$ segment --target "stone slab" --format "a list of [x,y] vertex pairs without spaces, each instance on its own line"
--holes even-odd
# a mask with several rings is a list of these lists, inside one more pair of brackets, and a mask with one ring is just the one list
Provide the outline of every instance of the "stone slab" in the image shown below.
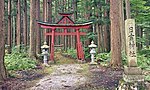
[[123,74],[123,78],[125,82],[143,82],[144,80],[144,75],[129,75]]
[[91,62],[88,64],[93,65],[97,65],[97,63],[95,62]]
[[127,75],[142,75],[142,69],[139,67],[130,67],[124,66],[124,73]]

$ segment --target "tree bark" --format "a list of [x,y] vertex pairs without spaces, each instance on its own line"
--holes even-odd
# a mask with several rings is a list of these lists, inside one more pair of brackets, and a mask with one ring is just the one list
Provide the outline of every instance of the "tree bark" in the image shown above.
[[121,39],[120,30],[119,26],[120,28],[119,15],[120,17],[119,10],[119,4],[118,0],[110,0],[110,13],[111,27],[111,61],[110,65],[113,67],[118,68],[122,65],[121,58]]
[[51,23],[52,23],[52,0],[48,0],[48,22]]
[[36,59],[36,32],[35,28],[36,24],[35,25],[36,21],[36,9],[34,8],[36,8],[35,4],[36,6],[36,1],[34,0],[30,0],[30,43],[29,56],[34,59]]
[[96,25],[97,37],[98,50],[98,53],[102,52],[101,51],[101,39],[100,34],[101,26],[97,23]]
[[[16,22],[17,24],[17,19],[16,15],[13,15],[12,18],[12,34],[13,32],[12,39],[12,43],[13,47],[17,45],[16,42],[16,33],[17,29]],[[15,4],[12,4],[12,5],[12,9],[16,9],[17,5],[16,7],[17,3],[17,2],[13,0],[13,2],[11,2]]]
[[17,36],[16,34],[17,38],[15,39],[17,39],[17,43],[18,49],[20,52],[21,40],[21,9],[20,0],[18,0],[17,5]]
[[[37,31],[36,38],[36,53],[37,55],[41,53],[41,48],[40,50],[41,46],[41,34],[40,27],[36,22],[36,33]],[[36,0],[36,20],[40,20],[40,0]]]
[[[43,21],[46,22],[47,22],[47,0],[43,0]],[[44,41],[48,42],[48,40],[47,36],[44,35],[44,40]],[[44,29],[44,34],[47,32],[47,29]]]
[[[137,36],[140,38],[144,37],[143,36],[143,29],[139,26],[137,26]],[[142,43],[143,42],[138,42],[137,45],[138,50],[141,50],[143,46]]]
[[131,18],[131,15],[130,12],[131,14],[130,9],[130,0],[125,0],[126,8],[126,18],[129,19]]
[[120,23],[121,37],[121,50],[125,52],[126,49],[125,46],[126,48],[125,43],[125,25],[124,21],[125,23],[124,18],[124,5],[123,7],[124,3],[124,0],[119,0],[120,4],[119,3],[120,10],[119,8],[120,16]]
[[148,29],[145,30],[146,34],[147,35],[145,35],[147,40],[146,41],[146,48],[149,49],[150,41],[150,35]]
[[1,11],[0,16],[0,85],[2,81],[3,83],[3,80],[7,79],[6,78],[6,71],[4,63],[4,56],[5,42],[5,37],[4,24],[4,0],[1,0],[0,5],[0,13]]
[[[74,23],[76,21],[77,17],[77,0],[72,0],[72,6],[74,13],[72,16]],[[71,36],[71,48],[76,48],[76,36]],[[75,32],[75,30],[70,30],[73,32]]]
[[23,37],[24,46],[27,47],[27,30],[28,32],[27,25],[27,2],[28,1],[24,0],[24,8],[23,21],[24,22],[23,25],[23,36],[24,38]]
[[12,30],[11,17],[11,0],[8,0],[8,35],[6,36],[8,36],[7,40],[8,46],[8,54],[12,53],[11,52],[12,42]]
[[[51,23],[52,23],[52,0],[48,0],[48,22]],[[50,45],[49,49],[50,47],[49,51],[51,51],[51,36],[47,36],[49,37],[49,47]],[[48,31],[51,32],[50,28]]]
[[[88,20],[90,20],[90,18],[92,14],[92,12],[88,12],[93,8],[89,5],[85,7],[85,10],[87,10],[86,13],[85,18]],[[90,46],[92,39],[89,39],[85,41],[85,42],[87,46],[86,46],[87,48],[89,44]],[[91,27],[88,29],[87,30],[88,33],[93,31],[93,28]],[[91,0],[87,0],[87,3],[91,2],[89,1]]]

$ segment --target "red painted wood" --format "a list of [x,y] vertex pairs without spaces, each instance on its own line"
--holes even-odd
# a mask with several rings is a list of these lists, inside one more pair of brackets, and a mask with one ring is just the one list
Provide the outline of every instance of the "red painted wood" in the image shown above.
[[[77,41],[77,56],[79,60],[84,60],[84,52],[82,46],[82,42],[80,40],[80,35],[86,35],[86,33],[84,32],[80,32],[79,29],[84,28],[82,29],[86,29],[90,28],[91,23],[79,24],[75,24],[69,16],[73,14],[71,13],[60,13],[61,16],[62,14],[62,18],[56,23],[58,24],[51,24],[44,22],[38,22],[38,23],[42,28],[46,28],[51,29],[51,32],[49,32],[45,33],[45,36],[51,36],[51,45],[50,52],[51,50],[50,55],[50,60],[54,61],[54,43],[55,43],[54,39],[56,35],[65,35],[63,36],[70,35],[76,35]],[[63,30],[65,31],[61,33],[55,32],[56,27],[57,28],[65,29]],[[67,29],[72,30],[70,29],[74,30],[75,28],[76,32],[67,32]]]
[[80,28],[86,29],[90,27],[90,25],[82,25],[76,26],[69,24],[71,25],[57,25],[59,26],[54,25],[56,26],[52,25],[47,26],[49,25],[41,25],[42,28],[52,29],[56,28],[69,29],[82,29]]
[[[77,35],[77,33],[76,32],[64,33],[59,33],[55,32],[55,36],[62,35],[62,36],[67,35]],[[86,33],[84,32],[80,32],[79,35],[86,35]],[[52,35],[52,33],[45,33],[46,36]]]
[[53,62],[54,60],[54,39],[55,33],[55,29],[52,29],[52,33],[51,44],[51,51],[50,58]]
[[84,54],[82,46],[82,43],[80,41],[80,34],[79,29],[76,29],[77,37],[77,55],[79,60],[84,60]]

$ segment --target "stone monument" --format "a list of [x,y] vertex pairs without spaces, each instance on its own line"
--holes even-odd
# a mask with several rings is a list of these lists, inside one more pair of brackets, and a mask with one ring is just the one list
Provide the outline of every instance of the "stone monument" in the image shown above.
[[144,76],[142,75],[142,71],[140,67],[138,67],[137,62],[136,46],[136,42],[135,31],[135,20],[133,19],[127,19],[125,22],[125,32],[126,36],[125,34],[126,38],[126,49],[128,64],[127,66],[124,66],[124,71],[123,78],[125,82],[130,82],[128,83],[132,82],[131,83],[144,81]]

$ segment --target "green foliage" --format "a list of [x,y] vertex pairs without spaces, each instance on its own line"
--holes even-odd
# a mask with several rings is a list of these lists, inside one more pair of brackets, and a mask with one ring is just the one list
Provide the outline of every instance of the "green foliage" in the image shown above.
[[149,39],[144,38],[146,37],[140,38],[142,37],[137,37],[136,40],[137,43],[142,43],[144,46],[148,40]]
[[97,35],[94,34],[96,33],[91,32],[90,31],[87,35],[89,39],[94,40],[95,40],[95,39]]
[[143,69],[150,70],[150,59],[146,57],[144,56],[146,55],[138,55],[138,65]]
[[101,53],[96,55],[96,60],[101,59],[99,60],[105,61],[110,60],[110,53]]
[[145,76],[145,80],[148,81],[150,81],[150,75],[146,75],[148,76]]
[[150,27],[150,24],[148,23],[150,20],[150,16],[149,18],[150,12],[150,5],[148,3],[150,2],[147,0],[148,1],[142,0],[131,0],[131,8],[132,18],[133,16],[136,20],[138,25],[139,25],[145,28],[146,27]]
[[150,50],[144,49],[146,50],[142,50],[138,52],[140,55],[144,55],[146,57],[150,58]]
[[127,65],[127,57],[125,52],[123,50],[122,55],[122,61],[123,65]]
[[13,54],[6,54],[5,57],[5,61],[6,69],[10,71],[13,70],[26,70],[31,69],[36,67],[36,61],[34,60],[32,60],[29,58],[27,53],[23,52],[19,53],[21,52],[17,52],[17,50],[12,50],[15,51],[11,53]]
[[84,47],[85,57],[85,59],[90,58],[89,47]]
[[72,49],[67,49],[66,54],[71,56],[73,58],[77,58],[76,51],[76,49],[70,48]]
[[[131,14],[133,15],[131,15],[136,21],[137,27],[139,27],[143,29],[145,31],[143,32],[149,33],[150,31],[150,21],[149,23],[150,19],[150,6],[149,2],[150,2],[149,0],[130,0],[131,2]],[[149,41],[149,36],[150,35],[146,36],[144,34],[142,38],[137,37],[137,42],[143,44],[141,45],[145,45],[146,42]]]
[[110,53],[100,53],[96,55],[96,61],[102,65],[103,66],[108,66],[110,61]]

